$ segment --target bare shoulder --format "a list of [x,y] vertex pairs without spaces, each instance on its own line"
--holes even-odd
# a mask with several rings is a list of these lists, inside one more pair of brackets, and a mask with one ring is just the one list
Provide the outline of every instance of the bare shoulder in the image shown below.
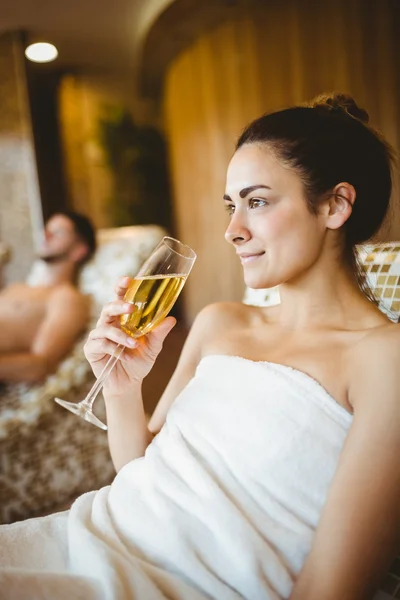
[[400,324],[389,322],[387,324],[371,329],[357,345],[356,357],[360,360],[367,361],[369,356],[371,360],[383,360],[391,362],[390,357],[400,352]]
[[238,302],[221,302],[208,305],[200,311],[195,320],[194,326],[202,328],[212,328],[214,331],[223,328],[225,329],[228,324],[231,327],[237,325],[243,325],[247,324],[251,321],[255,308]]
[[59,305],[68,306],[76,310],[80,309],[83,311],[89,311],[90,301],[89,297],[81,293],[77,287],[70,283],[64,283],[54,287],[50,295],[49,299],[51,303],[57,302]]
[[373,329],[367,333],[354,349],[351,364],[351,387],[353,398],[353,405],[356,409],[356,404],[365,405],[368,400],[373,403],[378,403],[381,409],[393,403],[397,405],[397,401],[400,396],[400,325],[389,322],[384,325]]
[[222,302],[208,305],[199,312],[194,321],[185,344],[183,355],[190,354],[196,363],[200,360],[203,355],[205,349],[216,340],[226,337],[227,333],[240,328],[245,327],[249,320],[249,312],[248,307],[240,303],[230,302]]

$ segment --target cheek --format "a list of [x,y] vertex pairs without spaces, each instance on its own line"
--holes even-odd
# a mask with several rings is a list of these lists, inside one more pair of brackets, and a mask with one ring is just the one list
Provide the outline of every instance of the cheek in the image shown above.
[[283,206],[267,212],[265,212],[262,218],[255,218],[253,230],[257,237],[264,238],[266,242],[275,240],[288,241],[298,229],[302,217],[299,215],[292,209]]
[[281,230],[281,236],[275,247],[276,250],[273,262],[280,265],[280,274],[283,280],[286,280],[296,276],[303,271],[308,269],[314,263],[321,251],[321,246],[323,242],[322,230],[320,228],[316,219],[311,214],[305,215],[297,214],[291,221],[287,230]]
[[270,218],[265,220],[264,227],[264,238],[268,255],[273,265],[279,265],[282,270],[303,267],[314,259],[313,258],[320,245],[320,238],[317,221],[310,213],[299,210],[297,211],[287,207],[283,207],[282,209],[270,215]]

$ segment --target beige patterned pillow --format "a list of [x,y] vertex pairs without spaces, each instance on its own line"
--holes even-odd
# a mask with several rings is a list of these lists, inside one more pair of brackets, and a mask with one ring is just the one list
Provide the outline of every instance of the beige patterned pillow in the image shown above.
[[399,323],[400,315],[400,242],[388,242],[390,243],[360,246],[358,250],[359,256],[365,269],[368,282],[375,296],[379,302],[379,308],[388,315],[391,320]]
[[[379,307],[389,318],[395,322],[399,322],[400,316],[400,242],[390,242],[386,243],[372,244],[359,246],[357,250],[365,271],[368,282],[375,296],[379,302]],[[259,306],[272,306],[280,303],[278,286],[273,288],[254,290],[246,287],[243,303]]]

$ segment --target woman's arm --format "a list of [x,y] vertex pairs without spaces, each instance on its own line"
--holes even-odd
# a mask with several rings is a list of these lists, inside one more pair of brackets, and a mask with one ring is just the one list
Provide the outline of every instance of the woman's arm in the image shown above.
[[354,407],[354,419],[343,449],[336,474],[331,486],[310,553],[292,591],[290,600],[370,600],[380,581],[387,571],[399,548],[400,501],[400,330],[392,329],[390,333],[370,340],[355,360],[350,391],[350,400]]
[[95,375],[99,377],[109,358],[116,350],[119,344],[125,346],[124,351],[104,383],[103,394],[106,406],[110,453],[115,467],[117,471],[133,459],[143,455],[152,438],[148,428],[143,406],[141,390],[144,377],[149,373],[162,347],[164,339],[175,323],[175,319],[168,317],[157,327],[147,335],[134,340],[120,328],[120,316],[134,311],[135,307],[124,302],[124,297],[131,280],[128,276],[119,279],[115,289],[116,299],[104,307],[94,330],[90,332],[89,337],[84,347],[85,355]]
[[[197,366],[202,356],[202,352],[205,340],[209,340],[211,336],[218,335],[218,330],[228,317],[229,313],[223,304],[214,304],[203,309],[196,318],[190,331],[181,353],[177,366],[148,423],[144,412],[142,396],[142,377],[135,381],[121,394],[117,394],[109,389],[106,383],[104,395],[107,411],[108,432],[110,449],[114,465],[117,471],[133,459],[143,456],[148,445],[164,425],[167,413],[178,395],[194,376]],[[151,333],[138,340],[139,344],[135,350],[130,351],[133,365],[141,356],[145,359],[145,355],[151,348],[151,367],[161,350],[163,341],[171,328],[167,319]]]
[[148,445],[164,423],[167,412],[178,394],[192,378],[202,354],[202,343],[218,330],[218,324],[223,323],[224,319],[217,316],[220,312],[218,305],[207,307],[199,314],[194,323],[184,347],[176,370],[161,399],[149,424],[144,411],[142,396],[142,383],[144,378],[150,371],[162,347],[164,339],[175,323],[174,318],[168,317],[150,333],[135,340],[131,338],[120,329],[120,315],[133,311],[134,306],[124,303],[123,299],[130,282],[130,278],[121,278],[116,287],[116,300],[104,307],[96,327],[90,334],[85,347],[85,354],[96,376],[100,374],[108,359],[114,352],[118,344],[123,344],[126,348],[105,382],[103,390],[107,413],[108,434],[110,451],[114,465],[117,471],[132,460],[143,456]]
[[146,449],[152,438],[147,426],[147,420],[144,410],[142,398],[142,381],[149,372],[162,348],[164,339],[176,322],[174,318],[169,317],[147,335],[135,340],[123,332],[116,323],[107,323],[108,320],[114,320],[115,315],[127,313],[123,303],[117,301],[105,307],[96,328],[91,332],[85,347],[85,354],[91,365],[95,375],[98,377],[110,356],[115,352],[118,344],[125,345],[124,351],[103,385],[103,395],[106,406],[109,448],[114,465],[117,472],[127,463],[144,455]]
[[[104,394],[107,416],[109,446],[114,465],[117,471],[133,459],[143,456],[147,447],[164,424],[167,412],[177,396],[194,375],[199,359],[199,323],[202,319],[198,317],[193,326],[182,350],[178,364],[149,422],[144,411],[142,395],[142,378],[132,382],[122,394],[115,393],[114,389],[105,387]],[[151,333],[141,340],[142,351],[152,344]],[[164,326],[169,329],[165,320],[153,333],[157,335]],[[162,342],[159,347],[152,349],[157,356],[161,352]],[[141,350],[140,345],[135,351],[131,351],[131,355],[136,356]],[[162,340],[166,336],[162,335]]]
[[152,439],[152,437],[147,427],[147,422],[143,406],[141,387],[141,383],[138,383],[136,388],[132,388],[128,393],[118,397],[110,395],[104,394],[107,415],[108,441],[111,456],[115,469],[117,472],[126,464],[131,461],[144,455],[146,449]]

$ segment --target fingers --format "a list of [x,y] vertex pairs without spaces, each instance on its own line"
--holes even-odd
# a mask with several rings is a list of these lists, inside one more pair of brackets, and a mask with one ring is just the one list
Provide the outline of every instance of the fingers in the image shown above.
[[146,336],[150,345],[154,347],[159,352],[166,337],[175,325],[177,321],[174,317],[167,317],[156,327]]
[[173,328],[176,325],[177,321],[174,317],[170,316],[164,319],[153,331],[158,333],[158,335],[162,335],[165,337]]
[[[138,338],[134,339],[114,325],[103,322],[90,332],[88,339],[84,347],[84,352],[87,359],[93,361],[97,356],[113,355],[118,345],[122,343],[127,349],[135,350],[134,354],[127,351],[123,354],[124,360],[128,361],[137,359],[137,351],[153,362],[161,350],[166,336],[176,324],[176,319],[173,317],[167,317],[152,331],[148,334]],[[110,313],[114,310],[120,314],[124,303],[116,302],[107,306]]]
[[96,340],[88,340],[84,346],[84,353],[87,360],[92,361],[98,357],[103,357],[106,355],[112,356],[115,352],[118,346],[118,344],[106,339],[100,339]]
[[124,298],[126,292],[132,281],[132,278],[125,276],[119,278],[115,287],[115,293],[118,299],[120,300]]
[[93,341],[104,340],[111,341],[117,344],[122,344],[130,348],[134,348],[138,345],[137,341],[122,331],[122,330],[110,325],[104,325],[98,327],[90,332],[88,342],[90,341],[95,342]]
[[117,316],[122,316],[120,315],[132,313],[135,309],[134,305],[130,303],[126,303],[121,300],[119,300],[110,303],[104,306],[97,324],[99,326],[113,322]]

